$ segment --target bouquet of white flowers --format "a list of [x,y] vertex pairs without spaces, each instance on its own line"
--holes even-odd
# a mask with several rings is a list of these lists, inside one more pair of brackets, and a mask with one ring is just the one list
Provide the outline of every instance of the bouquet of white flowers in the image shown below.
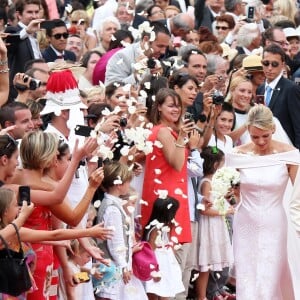
[[217,210],[222,214],[225,215],[225,214],[229,207],[229,204],[225,197],[229,190],[231,188],[240,184],[240,176],[239,172],[232,168],[228,167],[224,167],[219,169],[218,169],[212,178],[212,191],[211,191],[213,203],[213,208]]

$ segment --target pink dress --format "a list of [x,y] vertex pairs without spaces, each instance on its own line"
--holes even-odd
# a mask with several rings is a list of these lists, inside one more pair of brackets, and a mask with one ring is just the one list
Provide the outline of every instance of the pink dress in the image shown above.
[[[143,227],[148,223],[155,199],[158,198],[157,190],[167,190],[169,196],[173,197],[179,201],[180,205],[175,217],[176,220],[182,228],[182,232],[178,236],[175,232],[171,234],[178,238],[179,243],[186,243],[191,242],[191,233],[189,213],[189,206],[187,195],[187,161],[188,151],[185,152],[185,162],[181,170],[177,171],[171,166],[170,166],[165,157],[161,147],[153,146],[153,152],[146,156],[145,172],[142,199],[148,202],[148,205],[142,205],[141,210],[142,218],[141,220]],[[164,125],[153,126],[152,133],[149,138],[150,141],[154,142],[156,141],[158,132],[160,128],[164,127]],[[173,131],[170,132],[176,140],[177,137],[177,133]]]
[[241,185],[240,187],[241,195],[241,203],[234,217],[233,232],[233,236],[234,256],[236,269],[237,295],[237,299],[248,300],[253,299],[270,300],[290,300],[295,299],[293,292],[292,280],[289,269],[287,251],[287,219],[283,205],[283,200],[284,194],[289,178],[287,164],[299,161],[299,150],[288,151],[288,152],[262,156],[257,156],[249,154],[227,154],[226,159],[227,165],[239,169]]
[[[34,272],[33,276],[37,286],[38,290],[28,294],[27,296],[27,300],[42,300],[49,299],[50,293],[51,295],[50,289],[52,276],[53,264],[53,247],[50,245],[36,243],[32,243],[32,247],[36,254],[37,258],[36,266]],[[24,226],[28,228],[39,230],[51,230],[51,213],[47,207],[43,206],[36,206],[33,212],[27,220]],[[54,299],[53,297],[50,299]]]

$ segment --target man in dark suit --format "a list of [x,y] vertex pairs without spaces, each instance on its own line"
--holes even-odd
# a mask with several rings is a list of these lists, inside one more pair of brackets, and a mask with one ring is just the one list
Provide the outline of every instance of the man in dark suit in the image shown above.
[[285,62],[285,53],[281,47],[275,44],[271,44],[264,49],[262,63],[264,73],[266,77],[266,83],[259,87],[257,93],[265,95],[265,102],[273,112],[274,116],[278,118],[280,122],[294,146],[300,149],[300,87],[293,82],[283,77],[282,73]]
[[75,54],[71,51],[65,50],[67,43],[67,39],[69,35],[66,25],[63,20],[57,19],[45,22],[46,26],[44,25],[46,29],[46,35],[49,42],[49,46],[41,53],[46,62],[53,62],[59,59],[75,62],[76,58]]
[[221,12],[221,10],[224,5],[224,0],[218,0],[220,1],[212,0],[196,0],[195,3],[195,8],[194,12],[195,16],[195,27],[197,30],[200,26],[204,26],[207,27],[212,33],[212,24],[217,16],[219,16]]
[[13,79],[16,73],[20,72],[24,72],[24,66],[27,60],[31,60],[37,58],[41,58],[41,55],[38,43],[35,34],[40,28],[39,25],[44,20],[38,19],[40,8],[40,0],[19,0],[15,2],[16,15],[19,21],[17,26],[8,26],[5,30],[6,33],[19,34],[10,45],[7,46],[8,58],[8,63],[10,70],[10,94],[9,99],[11,100],[15,98],[17,94],[15,89],[13,87]]

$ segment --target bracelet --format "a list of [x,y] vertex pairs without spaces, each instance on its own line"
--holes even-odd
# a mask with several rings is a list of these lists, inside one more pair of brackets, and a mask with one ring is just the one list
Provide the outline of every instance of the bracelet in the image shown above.
[[214,126],[211,125],[207,125],[208,128],[214,129]]
[[185,145],[182,145],[175,142],[176,143],[174,143],[176,147],[181,148],[185,148]]
[[0,60],[0,66],[8,65],[6,64],[8,63],[7,59],[5,60]]
[[8,68],[6,69],[0,70],[0,74],[4,74],[9,72],[10,69]]

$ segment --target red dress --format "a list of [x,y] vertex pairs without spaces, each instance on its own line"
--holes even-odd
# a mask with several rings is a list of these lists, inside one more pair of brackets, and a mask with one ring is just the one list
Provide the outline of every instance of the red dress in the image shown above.
[[[42,300],[49,299],[51,282],[53,265],[53,247],[50,245],[36,243],[32,243],[32,247],[35,252],[37,257],[37,261],[33,276],[37,286],[38,290],[28,294],[27,296],[27,300]],[[25,227],[37,230],[45,230],[49,231],[52,230],[51,225],[51,213],[47,207],[43,206],[36,206],[33,212],[29,217],[24,225]]]
[[[158,197],[157,190],[168,190],[168,195],[178,200],[180,204],[179,208],[176,214],[175,219],[182,228],[182,232],[178,235],[174,232],[171,236],[175,235],[178,239],[179,243],[187,243],[192,241],[190,224],[189,209],[189,204],[187,196],[187,165],[188,149],[185,150],[185,161],[181,170],[177,171],[168,163],[161,148],[154,145],[153,148],[153,152],[146,157],[145,172],[143,191],[143,200],[148,202],[148,206],[142,204],[141,211],[142,216],[141,221],[144,228],[147,224],[150,217],[154,201]],[[153,127],[149,140],[154,143],[157,139],[158,131],[166,125],[158,125]],[[171,131],[172,136],[174,136],[174,143],[177,138],[177,134],[175,131]]]

